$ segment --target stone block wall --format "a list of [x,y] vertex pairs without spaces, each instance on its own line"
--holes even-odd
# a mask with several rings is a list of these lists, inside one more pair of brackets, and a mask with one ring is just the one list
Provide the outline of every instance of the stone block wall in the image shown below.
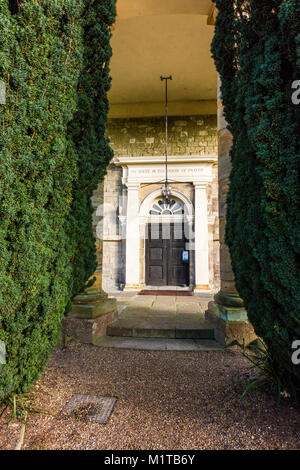
[[[107,131],[115,156],[147,156],[164,155],[165,149],[165,120],[162,116],[153,118],[127,119],[113,119],[109,121]],[[213,115],[207,115],[208,116],[169,117],[168,126],[168,151],[169,155],[202,155],[216,153],[218,152],[217,141],[217,116]]]
[[[100,184],[94,194],[93,201],[94,205],[105,201],[106,205],[103,229],[103,242],[97,242],[98,252],[98,271],[102,273],[103,288],[108,291],[118,290],[125,282],[125,241],[121,239],[119,222],[118,218],[120,197],[124,191],[122,184],[122,169],[112,164],[108,168],[107,175],[104,182]],[[108,122],[108,134],[115,156],[130,157],[164,155],[165,149],[165,121],[163,117],[128,119],[113,119]],[[170,156],[183,155],[206,155],[218,152],[217,135],[217,118],[214,114],[205,116],[199,116],[169,117],[169,141],[168,152]],[[208,190],[209,240],[209,259],[211,276],[210,285],[217,290],[219,286],[219,245],[217,164],[214,168],[214,179]],[[193,185],[189,183],[173,183],[172,187],[183,193],[194,203]],[[142,185],[140,191],[140,203],[150,193],[162,185],[152,184],[150,185]],[[141,257],[140,264],[141,280],[143,280],[144,266],[144,241],[141,239]],[[101,222],[101,217],[95,215],[95,226]]]

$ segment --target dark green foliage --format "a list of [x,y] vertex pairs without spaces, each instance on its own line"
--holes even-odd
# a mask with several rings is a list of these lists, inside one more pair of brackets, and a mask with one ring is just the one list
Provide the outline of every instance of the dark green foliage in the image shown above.
[[73,244],[74,256],[72,263],[73,272],[71,289],[74,295],[84,289],[86,282],[95,271],[97,264],[95,242],[92,226],[92,216],[93,210],[91,202],[92,193],[105,175],[107,166],[113,155],[108,139],[105,134],[108,111],[107,93],[110,87],[109,64],[112,52],[110,44],[111,33],[110,27],[114,22],[116,13],[115,8],[115,0],[85,0],[84,32],[83,41],[84,46],[83,69],[79,82],[78,91],[78,109],[69,130],[70,134],[79,157],[78,162],[78,177],[73,187],[73,199],[69,224],[70,238]]
[[228,199],[227,230],[226,241],[229,246],[238,290],[245,302],[249,317],[257,334],[263,338],[269,350],[282,385],[296,394],[300,391],[300,366],[294,366],[291,361],[293,340],[300,339],[300,144],[300,130],[299,113],[291,99],[292,94],[291,83],[300,77],[300,0],[215,0],[219,11],[212,51],[222,80],[222,92],[226,118],[233,136],[231,184]]
[[82,60],[81,27],[78,22],[82,9],[82,1],[25,1],[17,14],[11,15],[7,7],[7,1],[1,0],[0,31],[0,77],[7,85],[7,103],[0,107],[1,124],[0,143],[1,156],[0,170],[0,338],[6,342],[8,365],[1,366],[0,389],[0,399],[12,392],[24,390],[37,378],[58,338],[61,318],[69,298],[68,281],[71,275],[70,260],[71,254],[64,228],[72,194],[72,183],[76,174],[76,159],[67,138],[67,126],[76,108],[76,88]]
[[[14,1],[0,0],[0,77],[7,85],[7,103],[0,106],[0,337],[6,344],[8,364],[0,367],[0,400],[12,393],[26,391],[32,382],[37,379],[59,337],[61,319],[78,285],[83,286],[95,268],[94,242],[91,231],[91,210],[89,198],[98,178],[103,176],[104,170],[100,165],[105,165],[111,156],[107,141],[103,138],[107,113],[106,92],[109,86],[108,69],[110,32],[108,26],[114,19],[114,1],[68,0],[29,0],[19,3],[19,11],[12,11]],[[80,280],[73,287],[72,280],[77,272]]]

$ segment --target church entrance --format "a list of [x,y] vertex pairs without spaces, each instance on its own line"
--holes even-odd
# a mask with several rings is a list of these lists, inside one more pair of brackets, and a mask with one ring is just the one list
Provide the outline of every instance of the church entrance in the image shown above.
[[146,251],[146,284],[152,286],[189,286],[189,251],[185,250],[188,242],[185,236],[183,222],[175,223],[155,223],[147,224]]

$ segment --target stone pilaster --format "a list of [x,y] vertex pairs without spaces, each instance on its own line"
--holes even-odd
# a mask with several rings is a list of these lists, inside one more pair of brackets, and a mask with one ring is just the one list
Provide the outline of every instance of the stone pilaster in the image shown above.
[[230,156],[230,151],[232,144],[232,136],[228,129],[224,115],[219,80],[218,87],[218,154],[219,164],[218,171],[219,193],[219,219],[220,241],[220,267],[221,289],[215,296],[215,300],[209,304],[208,310],[205,317],[214,325],[216,338],[220,342],[225,346],[230,346],[235,344],[246,345],[255,339],[255,334],[252,326],[248,321],[246,312],[243,301],[240,297],[236,289],[234,275],[232,269],[229,250],[225,242],[226,218],[226,202],[229,185],[231,167]]
[[140,256],[140,242],[139,219],[139,183],[127,183],[127,213],[126,236],[126,284],[124,290],[138,290],[141,288],[140,283],[139,260]]
[[210,290],[209,281],[209,259],[208,220],[207,197],[207,184],[203,183],[194,183],[195,191],[195,286],[194,290],[197,291]]

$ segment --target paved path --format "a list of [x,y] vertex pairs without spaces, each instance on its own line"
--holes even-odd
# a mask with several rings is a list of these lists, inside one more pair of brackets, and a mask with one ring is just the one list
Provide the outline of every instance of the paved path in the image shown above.
[[185,323],[185,325],[199,322],[204,320],[204,314],[209,301],[213,299],[213,295],[206,294],[201,296],[184,297],[178,296],[136,295],[132,296],[117,295],[119,314],[119,320],[128,320],[132,319],[136,321],[143,320],[156,320],[180,324]]
[[171,329],[180,328],[199,328],[204,321],[204,313],[208,303],[197,297],[156,296],[148,296],[137,295],[128,303],[122,305],[119,314],[119,323],[125,326],[132,327],[134,326],[158,328],[167,328]]
[[215,341],[213,327],[205,321],[204,314],[211,296],[172,296],[144,295],[124,296],[120,295],[118,299],[119,319],[107,328],[107,336],[96,341],[98,346],[126,349],[196,351],[220,349],[220,345]]

